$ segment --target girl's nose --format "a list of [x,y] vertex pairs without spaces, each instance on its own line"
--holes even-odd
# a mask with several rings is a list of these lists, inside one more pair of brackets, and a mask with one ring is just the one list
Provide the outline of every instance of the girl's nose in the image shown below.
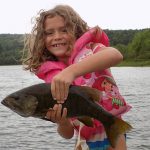
[[61,40],[62,39],[62,35],[58,32],[56,32],[54,37],[56,41],[57,40]]

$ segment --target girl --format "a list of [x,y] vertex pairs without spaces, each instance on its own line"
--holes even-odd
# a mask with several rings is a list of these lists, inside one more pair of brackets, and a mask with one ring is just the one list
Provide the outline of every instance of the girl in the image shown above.
[[[24,62],[26,70],[29,70],[37,75],[41,79],[42,79],[46,82],[51,82],[51,90],[53,97],[58,103],[51,109],[47,113],[47,118],[54,122],[58,125],[58,133],[63,137],[67,139],[72,138],[74,134],[74,129],[79,132],[80,137],[82,142],[75,149],[82,149],[85,145],[86,149],[108,150],[125,150],[126,148],[125,136],[123,134],[118,140],[115,149],[111,147],[108,141],[103,127],[101,123],[94,119],[94,126],[93,128],[85,126],[82,124],[75,118],[70,119],[66,118],[67,113],[67,109],[65,107],[62,111],[62,103],[66,100],[68,93],[69,87],[71,84],[78,85],[84,85],[96,88],[100,90],[102,89],[97,87],[102,87],[101,83],[105,84],[105,82],[97,82],[98,81],[107,76],[107,79],[112,80],[106,87],[111,86],[110,94],[111,90],[121,97],[119,100],[122,101],[118,104],[125,104],[122,106],[117,105],[117,110],[113,105],[112,100],[113,102],[112,93],[108,100],[106,92],[104,95],[104,99],[100,100],[99,104],[112,113],[118,116],[121,116],[121,114],[128,111],[130,107],[124,100],[120,95],[117,87],[115,83],[111,74],[107,68],[109,68],[119,63],[123,58],[121,54],[117,49],[110,47],[104,47],[109,45],[108,39],[105,33],[98,27],[91,29],[88,26],[86,22],[82,20],[80,16],[69,6],[63,5],[58,5],[50,10],[41,12],[39,17],[36,18],[36,23],[28,40],[27,47],[29,50],[29,54],[27,58]],[[107,108],[111,102],[111,108],[107,109]],[[96,82],[101,84],[95,86]],[[61,111],[63,112],[61,116]]]

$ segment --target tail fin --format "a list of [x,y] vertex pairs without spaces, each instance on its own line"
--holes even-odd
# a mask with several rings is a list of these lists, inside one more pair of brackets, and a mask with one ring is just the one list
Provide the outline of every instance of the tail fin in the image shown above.
[[112,123],[112,125],[108,127],[109,126],[105,126],[106,133],[111,146],[112,146],[114,149],[117,143],[117,140],[121,134],[125,134],[127,132],[132,129],[132,126],[128,123],[116,117],[115,116],[114,121],[115,121],[113,125]]

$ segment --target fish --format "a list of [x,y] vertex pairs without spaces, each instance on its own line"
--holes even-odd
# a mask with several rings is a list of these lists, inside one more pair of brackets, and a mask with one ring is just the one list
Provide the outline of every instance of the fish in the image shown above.
[[[106,133],[107,136],[111,146],[115,149],[117,140],[121,134],[124,134],[132,129],[132,126],[127,122],[115,116],[108,112],[101,106],[97,103],[101,97],[102,95],[100,91],[94,88],[89,87],[85,86],[81,86],[71,85],[69,89],[68,97],[62,105],[62,108],[67,108],[67,118],[77,117],[81,122],[88,126],[93,126],[93,118],[99,120],[103,125],[105,129]],[[45,117],[49,109],[54,107],[53,106],[58,103],[57,102],[57,101],[53,99],[51,92],[51,84],[49,83],[38,83],[40,84],[35,84],[21,89],[6,96],[1,102],[2,104],[10,109],[19,115],[23,117],[32,117],[39,118],[45,120],[49,120]]]

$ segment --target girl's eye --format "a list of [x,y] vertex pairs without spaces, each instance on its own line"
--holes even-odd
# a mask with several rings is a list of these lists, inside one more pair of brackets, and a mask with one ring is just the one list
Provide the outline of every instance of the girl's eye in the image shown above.
[[53,33],[54,32],[49,32],[45,31],[44,34],[47,35],[52,35]]
[[67,33],[67,29],[63,29],[62,32]]

